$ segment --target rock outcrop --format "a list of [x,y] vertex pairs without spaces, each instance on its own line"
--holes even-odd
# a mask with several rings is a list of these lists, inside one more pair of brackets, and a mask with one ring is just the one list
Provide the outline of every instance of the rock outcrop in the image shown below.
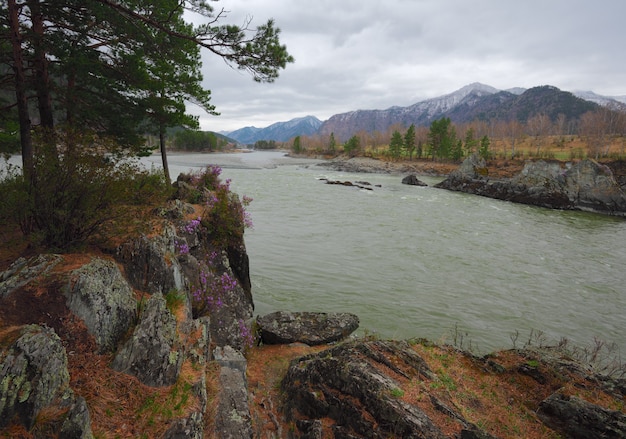
[[[426,341],[405,342],[401,341],[357,340],[298,358],[292,361],[281,385],[284,396],[284,414],[298,428],[295,437],[376,438],[396,437],[419,438],[479,438],[520,437],[560,435],[573,438],[602,437],[626,438],[626,419],[623,406],[624,394],[616,390],[619,386],[602,384],[613,380],[595,375],[590,368],[573,360],[570,352],[558,348],[501,351],[481,358],[448,346],[439,346]],[[514,420],[512,429],[509,420]]]
[[608,167],[588,159],[572,164],[568,164],[563,168],[560,163],[541,161],[527,163],[521,173],[511,179],[490,181],[485,161],[474,155],[466,159],[461,166],[435,187],[514,202],[556,209],[587,211],[626,217],[626,194],[617,182]]
[[[50,435],[68,438],[91,438],[90,398],[75,398],[70,383],[70,370],[85,375],[72,381],[73,385],[90,388],[92,376],[100,373],[124,381],[119,375],[136,376],[130,386],[146,386],[141,393],[155,389],[168,397],[163,401],[147,399],[147,410],[161,410],[160,405],[172,405],[157,414],[168,427],[160,436],[168,439],[201,438],[212,434],[218,437],[248,437],[251,430],[247,398],[244,349],[255,342],[250,329],[253,309],[248,259],[243,241],[231,240],[227,246],[216,246],[205,229],[188,227],[194,207],[175,200],[171,205],[155,211],[156,216],[148,220],[158,223],[152,234],[137,236],[119,246],[116,256],[119,264],[109,258],[78,255],[45,255],[29,259],[20,258],[0,275],[0,322],[11,321],[14,326],[0,327],[0,430],[11,422],[11,428],[46,430]],[[210,406],[207,374],[213,374],[212,349],[217,347],[230,355],[220,357],[219,421],[207,420]],[[32,314],[33,321],[51,321],[60,336],[51,328],[32,325],[20,326],[31,322],[29,313],[22,308],[31,304],[43,307]],[[219,307],[196,302],[214,298],[219,298]],[[73,369],[68,369],[68,353],[74,360]],[[42,411],[55,413],[40,421]],[[94,367],[111,371],[83,372]],[[235,365],[225,357],[243,360]],[[204,296],[195,295],[201,286]],[[79,358],[96,363],[79,363]],[[46,304],[54,305],[54,310],[46,308]],[[207,426],[216,431],[205,431]]]
[[256,321],[260,332],[262,342],[268,344],[286,344],[300,342],[311,346],[332,343],[344,339],[354,332],[359,326],[359,317],[349,313],[326,313],[304,312],[291,312],[279,311],[258,317]]
[[115,263],[109,260],[95,258],[89,263],[72,272],[65,292],[68,308],[84,321],[91,334],[95,337],[101,352],[111,352],[116,348],[117,344],[126,333],[135,319],[137,304],[132,290]]
[[600,438],[626,438],[626,415],[618,411],[606,409],[577,397],[564,395],[560,393],[556,393],[541,402],[537,414],[547,425],[569,438],[583,439],[595,437]]
[[182,347],[176,332],[176,319],[167,307],[164,296],[155,293],[146,303],[141,313],[139,323],[136,327],[131,338],[118,350],[111,367],[116,370],[134,375],[142,382],[150,386],[163,386],[175,384],[182,365],[183,356]]
[[[219,278],[225,275],[237,281],[235,286],[219,297],[221,306],[211,306],[211,338],[219,346],[231,345],[241,351],[248,342],[241,330],[242,324],[249,325],[253,316],[254,305],[251,292],[251,284],[249,274],[249,262],[244,242],[232,243],[225,248],[217,248],[201,230],[185,228],[185,220],[179,220],[177,228],[174,223],[167,221],[159,234],[152,236],[142,235],[123,244],[118,248],[117,258],[123,265],[129,281],[134,288],[153,294],[158,293],[163,295],[174,292],[185,292],[188,301],[192,304],[194,291],[202,287],[206,277]],[[159,215],[165,218],[182,218],[191,211],[197,216],[193,206],[178,201],[159,211]]]

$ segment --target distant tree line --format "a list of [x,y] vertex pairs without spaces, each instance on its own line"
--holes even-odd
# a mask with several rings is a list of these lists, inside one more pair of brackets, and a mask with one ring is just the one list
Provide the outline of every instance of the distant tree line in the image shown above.
[[182,151],[207,152],[213,152],[223,150],[228,143],[225,139],[218,137],[215,133],[211,132],[194,130],[178,130],[174,136],[172,145],[174,149]]
[[276,149],[277,145],[276,141],[272,140],[259,140],[254,143],[254,149],[259,150],[267,150]]
[[[334,133],[329,135],[299,136],[297,146],[300,152],[309,151],[331,155],[343,152],[350,156],[366,154],[370,151],[381,152],[392,160],[420,158],[418,159],[449,160],[458,161],[475,152],[486,158],[494,156],[493,146],[496,141],[507,157],[516,157],[520,154],[519,147],[523,142],[527,149],[531,144],[533,157],[541,157],[547,154],[546,147],[550,144],[577,137],[586,144],[586,155],[597,158],[608,156],[610,145],[621,139],[626,153],[626,112],[613,108],[601,107],[593,111],[589,111],[572,120],[568,120],[563,114],[559,114],[554,120],[544,113],[533,115],[524,122],[516,120],[479,120],[469,123],[456,124],[446,117],[432,121],[429,127],[412,124],[407,128],[397,123],[384,132],[377,131],[373,132],[359,131],[341,144],[336,140]],[[294,148],[294,142],[289,147]]]

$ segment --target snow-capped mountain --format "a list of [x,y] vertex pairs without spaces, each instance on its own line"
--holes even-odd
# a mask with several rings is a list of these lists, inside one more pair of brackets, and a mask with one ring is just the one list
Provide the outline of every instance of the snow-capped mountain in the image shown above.
[[242,143],[250,144],[260,140],[288,141],[298,135],[328,134],[333,133],[336,139],[341,142],[360,131],[372,132],[377,131],[383,132],[395,124],[423,126],[428,126],[432,121],[442,117],[448,117],[455,123],[470,122],[477,119],[487,120],[494,119],[514,119],[525,120],[534,114],[544,113],[555,119],[558,114],[563,114],[570,118],[574,118],[601,105],[626,111],[626,96],[606,97],[588,91],[566,92],[552,86],[541,86],[528,89],[518,87],[502,90],[480,83],[472,83],[454,92],[438,97],[424,100],[407,107],[394,106],[383,110],[357,110],[334,115],[324,123],[312,115],[273,124],[265,128],[247,127],[229,133],[228,136]]

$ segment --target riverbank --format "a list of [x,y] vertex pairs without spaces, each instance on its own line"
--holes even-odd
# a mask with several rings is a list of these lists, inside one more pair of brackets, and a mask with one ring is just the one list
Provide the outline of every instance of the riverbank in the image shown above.
[[[224,413],[231,414],[230,396],[236,394],[247,400],[243,410],[227,419],[237,419],[251,435],[234,437],[380,437],[495,438],[499,437],[536,438],[567,437],[567,431],[551,426],[538,415],[541,403],[561,403],[560,395],[591,404],[591,412],[604,415],[593,432],[612,432],[612,419],[624,418],[624,381],[605,380],[599,373],[620,372],[621,364],[607,363],[610,345],[599,345],[580,350],[582,360],[593,358],[604,360],[602,364],[584,364],[572,360],[577,350],[561,345],[557,362],[529,350],[501,350],[477,357],[468,336],[461,330],[436,343],[424,340],[392,341],[375,337],[363,337],[340,344],[312,348],[301,344],[281,346],[252,346],[245,356],[213,358],[203,365],[190,357],[182,366],[179,380],[174,385],[158,386],[143,384],[123,371],[115,371],[110,366],[114,354],[97,355],[94,341],[81,319],[67,309],[63,293],[67,286],[76,284],[75,269],[87,264],[96,256],[115,262],[110,254],[86,252],[78,255],[64,255],[58,269],[45,272],[11,294],[0,307],[0,326],[4,347],[8,347],[18,327],[31,323],[45,323],[57,332],[67,353],[69,384],[77,396],[85,399],[84,410],[91,415],[91,427],[97,437],[196,437],[185,433],[201,410],[205,416],[207,437],[230,437],[217,428],[225,418],[216,414],[220,401],[227,401]],[[194,325],[184,304],[167,288],[171,308],[179,332]],[[6,431],[8,437],[44,437],[37,433],[56,426],[55,420],[46,424],[47,411],[32,431],[13,423]],[[185,254],[173,258],[174,250],[167,249],[150,260],[150,269],[160,261],[166,270],[192,260]],[[346,386],[358,387],[362,382],[365,393],[358,396],[330,385],[335,375],[316,373],[317,369],[329,372],[340,371]],[[190,342],[181,352],[205,352],[206,341],[196,339],[202,330],[183,333],[180,342]],[[511,336],[512,347],[546,347],[539,333],[531,334],[527,341]],[[157,227],[153,237],[155,242],[177,242],[180,238],[169,228]],[[396,426],[409,429],[417,414],[431,427],[431,436],[422,431],[395,430]],[[386,319],[392,314],[397,324],[399,315],[383,310],[383,303],[391,301],[390,292],[399,289],[387,284],[383,300],[375,309]],[[306,373],[306,380],[322,375],[324,382],[301,381],[303,388],[295,388],[295,373]],[[338,303],[321,298],[318,291],[315,300],[327,311],[334,311]],[[315,408],[328,408],[327,412],[310,412],[304,416],[306,397]],[[136,303],[147,304],[148,293],[134,289]],[[306,276],[319,278],[301,258],[290,253],[289,257],[308,267]],[[452,286],[447,273],[447,290],[467,292],[467,285]],[[438,308],[451,313],[447,305],[459,300],[447,296]],[[352,198],[370,195],[345,191],[343,205]],[[228,374],[242,378],[235,384],[224,383],[221,379]],[[319,186],[308,171],[304,187]],[[292,375],[289,394],[284,384],[289,370]],[[410,321],[423,323],[425,317],[413,314]],[[273,181],[271,187],[259,189],[261,193],[270,193],[277,185]],[[281,215],[279,209],[270,208],[272,220]],[[271,262],[282,271],[289,271],[286,264]],[[149,272],[124,268],[125,274]],[[472,319],[467,307],[463,307],[464,319]],[[268,247],[262,245],[264,258],[268,258]],[[11,279],[12,273],[6,272],[0,279]],[[360,296],[366,295],[364,288],[356,288]],[[186,273],[186,269],[178,268],[171,273]],[[185,242],[197,242],[196,238],[187,236]],[[418,305],[424,310],[426,304],[423,298]],[[367,387],[380,382],[386,387]],[[543,299],[542,308],[552,307]],[[356,285],[357,279],[348,279],[349,284]],[[204,379],[198,379],[198,371],[203,371]],[[507,273],[506,282],[510,283],[512,273]],[[293,173],[285,180],[293,183]],[[362,240],[371,246],[372,238]],[[490,215],[490,233],[494,223]],[[0,272],[8,266],[0,263]],[[148,285],[147,278],[138,284]]]
[[[424,176],[443,177],[447,176],[458,167],[461,163],[451,162],[439,162],[425,159],[404,161],[394,161],[379,159],[368,157],[352,157],[340,156],[335,158],[323,161],[317,165],[338,171],[360,173],[410,174],[414,174]],[[488,167],[490,175],[494,178],[509,178],[520,172],[523,168],[525,162],[520,160],[493,160],[488,162]]]

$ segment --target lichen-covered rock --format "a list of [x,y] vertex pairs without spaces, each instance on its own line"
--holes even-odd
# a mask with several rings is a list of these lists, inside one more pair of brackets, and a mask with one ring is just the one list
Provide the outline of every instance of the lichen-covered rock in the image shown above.
[[93,434],[91,428],[90,414],[89,413],[87,403],[83,397],[78,397],[72,405],[65,420],[62,425],[59,437],[65,439],[93,439]]
[[116,370],[134,375],[143,383],[152,386],[162,386],[174,384],[178,377],[183,360],[183,355],[176,331],[176,320],[166,305],[165,298],[159,294],[154,294],[146,303],[140,317],[140,321],[130,339],[118,351],[111,366]]
[[297,342],[313,345],[327,344],[341,340],[353,333],[359,326],[359,317],[349,313],[326,313],[304,312],[291,312],[279,311],[257,318],[257,324],[260,329],[262,341],[267,344],[287,344]]
[[42,254],[27,260],[22,257],[13,262],[6,271],[0,273],[0,298],[4,298],[14,291],[30,282],[39,276],[48,272],[58,264],[62,259],[60,255],[48,254]]
[[486,169],[482,173],[480,165],[475,164],[473,156],[464,161],[461,166],[435,187],[519,203],[558,209],[591,211],[601,213],[622,216],[626,216],[626,194],[616,181],[609,168],[589,159],[562,168],[560,163],[541,161],[527,163],[522,171],[512,179],[492,181],[488,180]]
[[89,331],[95,338],[101,352],[112,351],[130,327],[135,317],[137,304],[132,290],[115,263],[104,259],[94,258],[91,262],[72,272],[69,284],[65,292],[68,308],[84,321]]
[[541,403],[537,412],[538,415],[546,425],[561,433],[567,438],[577,439],[596,438],[626,438],[626,415],[618,411],[608,410],[573,396],[567,396],[556,392]]
[[[331,418],[335,424],[335,436],[378,438],[390,437],[441,438],[446,437],[422,410],[393,396],[399,385],[390,375],[384,373],[383,365],[400,374],[406,374],[407,370],[416,377],[433,375],[426,364],[405,342],[393,342],[374,341],[346,343],[325,351],[294,360],[281,384],[286,396],[286,410],[288,419],[318,419]],[[386,358],[395,356],[399,361],[390,361]],[[382,363],[376,368],[375,363]]]
[[241,352],[229,346],[215,348],[214,357],[220,366],[219,381],[218,405],[215,417],[215,437],[230,439],[252,438],[253,436],[248,400],[246,373],[247,361]]
[[18,337],[6,351],[0,353],[0,426],[4,426],[16,416],[23,425],[30,429],[41,411],[58,399],[69,399],[71,395],[69,387],[69,375],[67,367],[67,357],[61,341],[53,329],[44,326],[34,325],[29,325],[19,330]]

